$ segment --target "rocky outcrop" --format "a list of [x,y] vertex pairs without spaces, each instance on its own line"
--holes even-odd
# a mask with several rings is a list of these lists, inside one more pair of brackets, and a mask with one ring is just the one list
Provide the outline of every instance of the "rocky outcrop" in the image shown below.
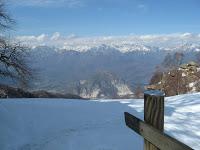
[[156,89],[164,91],[166,94],[166,96],[170,96],[188,93],[199,92],[200,90],[200,68],[198,64],[194,62],[190,62],[186,64],[182,64],[180,67],[172,69],[171,69],[168,71],[162,72],[158,72],[153,75],[150,85],[146,86],[145,89]]
[[130,98],[134,95],[130,87],[123,80],[108,72],[98,72],[87,80],[82,80],[73,87],[70,88],[73,89],[73,93],[77,95],[79,95],[84,98]]

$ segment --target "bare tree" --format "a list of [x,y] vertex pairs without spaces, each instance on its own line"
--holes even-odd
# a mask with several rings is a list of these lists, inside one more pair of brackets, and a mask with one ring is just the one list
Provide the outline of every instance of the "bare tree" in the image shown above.
[[14,19],[12,19],[8,13],[5,8],[5,4],[3,0],[0,0],[0,30],[3,31],[1,30],[6,30],[12,28],[12,27],[15,23]]
[[[27,56],[28,58],[28,53],[27,48],[22,45],[19,43],[14,43],[8,40],[6,40],[6,37],[2,36],[0,38],[0,77],[3,77],[15,79],[17,81],[19,81],[20,85],[23,86],[23,87],[28,85],[28,81],[33,77],[33,72],[29,66],[28,65]],[[5,31],[11,28],[14,23],[13,18],[12,20],[6,11],[4,6],[4,2],[1,0],[0,1],[0,31]]]
[[27,52],[27,51],[26,47],[22,46],[18,43],[11,44],[11,43],[1,40],[0,43],[0,76],[5,77],[7,77],[15,79],[20,82],[21,85],[23,86],[27,86],[28,81],[33,77],[33,71],[28,65],[27,57],[29,56]]

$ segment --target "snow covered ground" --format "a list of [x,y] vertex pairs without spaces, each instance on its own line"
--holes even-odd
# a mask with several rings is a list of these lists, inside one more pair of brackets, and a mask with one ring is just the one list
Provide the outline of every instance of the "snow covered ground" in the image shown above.
[[[13,100],[0,100],[0,150],[125,150],[143,150],[143,140],[141,137],[125,126],[123,112],[127,111],[143,119],[143,100],[98,100],[94,101],[74,100],[66,100],[58,99],[60,100],[38,99],[15,99]],[[197,93],[166,98],[165,125],[165,132],[185,143],[195,149],[200,149],[200,93]]]

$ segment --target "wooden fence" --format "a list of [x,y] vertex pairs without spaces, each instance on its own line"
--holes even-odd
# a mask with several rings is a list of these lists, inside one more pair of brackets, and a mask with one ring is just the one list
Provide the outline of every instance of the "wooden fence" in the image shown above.
[[125,119],[126,125],[144,138],[144,150],[192,150],[192,148],[177,140],[164,133],[164,93],[160,91],[156,90],[149,90],[151,91],[146,91],[144,94],[144,121],[143,121],[132,115],[127,112],[123,113],[125,114]]

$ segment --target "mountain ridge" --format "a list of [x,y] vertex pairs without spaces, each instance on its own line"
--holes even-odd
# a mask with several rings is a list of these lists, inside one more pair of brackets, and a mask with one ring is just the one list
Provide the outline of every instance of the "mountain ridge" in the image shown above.
[[[33,68],[37,68],[39,71],[38,75],[39,79],[31,82],[30,90],[46,90],[51,92],[66,93],[71,93],[67,90],[74,87],[70,86],[78,82],[82,81],[86,81],[91,77],[98,72],[108,72],[119,77],[123,80],[130,86],[132,93],[138,86],[143,87],[148,84],[155,70],[156,66],[159,66],[164,60],[168,53],[174,55],[178,51],[179,53],[183,53],[184,57],[183,62],[196,59],[196,55],[198,55],[200,46],[195,44],[190,44],[180,45],[172,49],[168,49],[156,47],[148,47],[149,50],[147,52],[146,47],[144,49],[133,49],[132,51],[122,52],[118,49],[108,45],[104,44],[99,46],[94,47],[86,51],[78,51],[61,49],[54,47],[46,46],[42,46],[36,47],[30,50],[31,54],[30,61]],[[111,94],[111,97],[118,97]],[[110,86],[108,83],[108,87]],[[80,88],[84,89],[83,87]]]
[[190,51],[195,52],[199,52],[200,50],[200,44],[185,43],[183,44],[178,45],[171,47],[155,46],[151,46],[143,44],[121,44],[117,45],[111,44],[90,45],[87,45],[87,47],[78,45],[79,46],[72,45],[74,46],[69,47],[61,48],[54,46],[36,46],[32,47],[30,51],[41,50],[42,50],[47,53],[48,51],[58,53],[62,53],[71,51],[72,52],[88,53],[89,52],[106,54],[109,53],[119,52],[121,53],[140,52],[148,53],[149,52],[157,52],[161,51],[170,52],[176,51],[175,52],[179,51],[182,52]]

